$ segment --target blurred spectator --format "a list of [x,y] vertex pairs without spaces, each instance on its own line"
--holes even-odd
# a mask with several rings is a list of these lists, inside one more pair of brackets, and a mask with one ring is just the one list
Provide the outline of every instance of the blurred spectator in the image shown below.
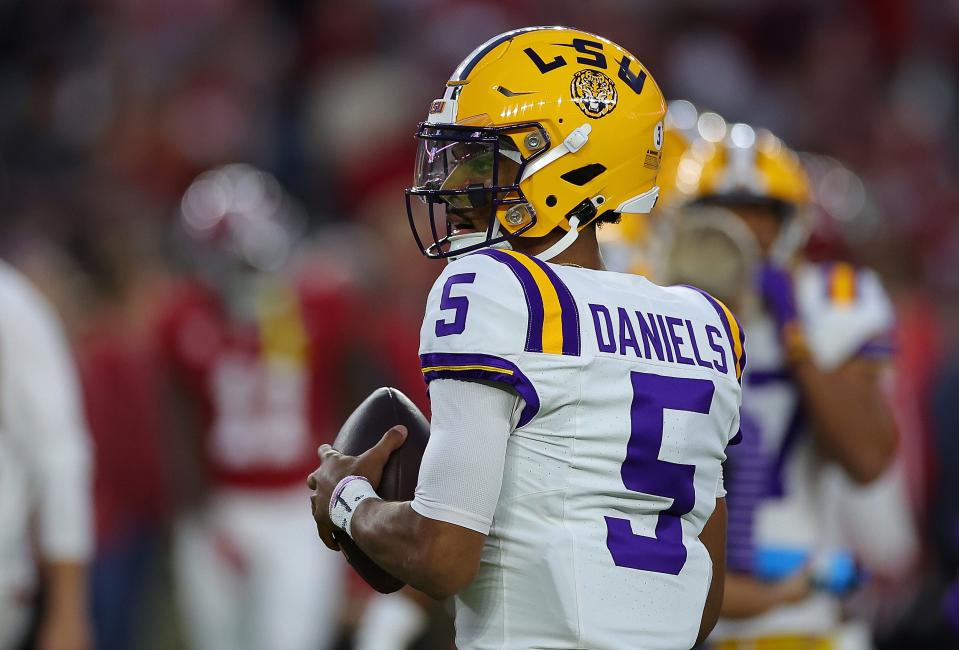
[[153,310],[145,301],[162,290],[164,279],[148,246],[124,223],[116,223],[111,236],[82,241],[78,251],[80,265],[85,265],[88,292],[86,306],[75,328],[75,344],[86,411],[95,446],[95,467],[96,555],[91,574],[93,606],[97,645],[102,650],[122,650],[135,647],[149,612],[148,603],[161,544],[165,535],[168,515],[167,476],[161,444],[162,417],[156,360],[152,348],[150,318]]
[[41,650],[90,650],[94,647],[89,616],[87,569],[93,541],[90,475],[90,451],[72,359],[55,313],[20,273],[0,261],[0,523],[0,648],[16,648],[27,631],[37,588],[44,593],[36,642]]

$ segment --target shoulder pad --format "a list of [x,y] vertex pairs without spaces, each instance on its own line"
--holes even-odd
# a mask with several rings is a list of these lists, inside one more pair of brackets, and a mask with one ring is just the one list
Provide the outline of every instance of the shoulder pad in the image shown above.
[[420,355],[422,370],[427,382],[440,378],[497,382],[511,386],[524,400],[525,406],[519,427],[528,422],[539,409],[539,398],[532,383],[521,369],[521,356],[527,352],[566,354],[580,351],[578,315],[568,291],[554,285],[549,276],[555,274],[543,263],[524,255],[507,251],[482,250],[451,262],[436,281],[429,296],[421,332]]
[[876,273],[870,269],[858,268],[846,263],[808,264],[800,268],[796,279],[797,305],[811,352],[818,365],[827,370],[835,368],[856,355],[874,341],[888,338],[894,319],[892,306]]
[[527,307],[515,278],[504,266],[485,256],[473,254],[449,263],[433,285],[428,298],[420,339],[420,353],[439,352],[457,352],[515,354],[522,351],[527,321]]
[[464,347],[472,349],[492,349],[500,352],[517,354],[527,352],[578,356],[581,350],[578,312],[572,294],[563,282],[547,264],[529,256],[509,251],[486,249],[460,259],[450,264],[434,285],[429,299],[421,337],[421,347]]

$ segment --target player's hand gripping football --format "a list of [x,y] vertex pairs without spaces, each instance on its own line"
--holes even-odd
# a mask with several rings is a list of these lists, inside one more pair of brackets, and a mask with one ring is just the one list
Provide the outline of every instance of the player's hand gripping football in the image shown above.
[[311,499],[313,515],[321,538],[328,548],[339,551],[339,546],[333,536],[334,527],[329,516],[329,505],[332,494],[339,482],[347,476],[362,476],[368,479],[373,488],[377,489],[381,480],[384,468],[391,454],[403,444],[407,435],[406,427],[399,425],[393,427],[386,432],[377,444],[359,456],[350,456],[339,453],[326,443],[317,449],[321,464],[308,478],[308,486],[313,492]]

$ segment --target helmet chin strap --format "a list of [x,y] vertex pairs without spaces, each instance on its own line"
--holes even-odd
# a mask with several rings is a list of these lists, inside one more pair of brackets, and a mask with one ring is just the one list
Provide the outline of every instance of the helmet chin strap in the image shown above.
[[[459,235],[454,235],[449,238],[451,252],[463,249],[487,241],[487,233],[483,231],[470,233]],[[512,247],[508,241],[503,241],[491,246],[490,248],[510,250]],[[500,224],[497,220],[493,225],[493,229],[490,237],[491,239],[499,236]],[[458,259],[463,255],[452,255],[447,258],[449,263]]]
[[578,238],[579,232],[578,228],[580,221],[578,217],[574,216],[569,218],[569,223],[570,229],[562,238],[544,251],[534,256],[541,261],[549,261],[569,248]]
[[[579,218],[574,216],[569,219],[570,230],[559,240],[544,251],[534,256],[542,261],[549,261],[569,248],[577,240],[579,233]],[[485,231],[459,235],[450,236],[450,250],[454,252],[487,240]],[[504,241],[490,247],[492,248],[510,250],[513,248],[508,241]],[[497,236],[500,224],[497,222],[494,226],[493,237]],[[448,261],[453,262],[463,256],[453,255],[448,257]]]

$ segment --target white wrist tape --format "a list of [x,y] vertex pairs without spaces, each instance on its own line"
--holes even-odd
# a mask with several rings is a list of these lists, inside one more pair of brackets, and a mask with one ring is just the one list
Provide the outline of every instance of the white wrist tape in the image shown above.
[[329,506],[329,512],[332,523],[352,537],[351,532],[351,521],[356,507],[363,501],[370,498],[379,498],[367,479],[361,476],[347,476],[339,482],[332,494]]

